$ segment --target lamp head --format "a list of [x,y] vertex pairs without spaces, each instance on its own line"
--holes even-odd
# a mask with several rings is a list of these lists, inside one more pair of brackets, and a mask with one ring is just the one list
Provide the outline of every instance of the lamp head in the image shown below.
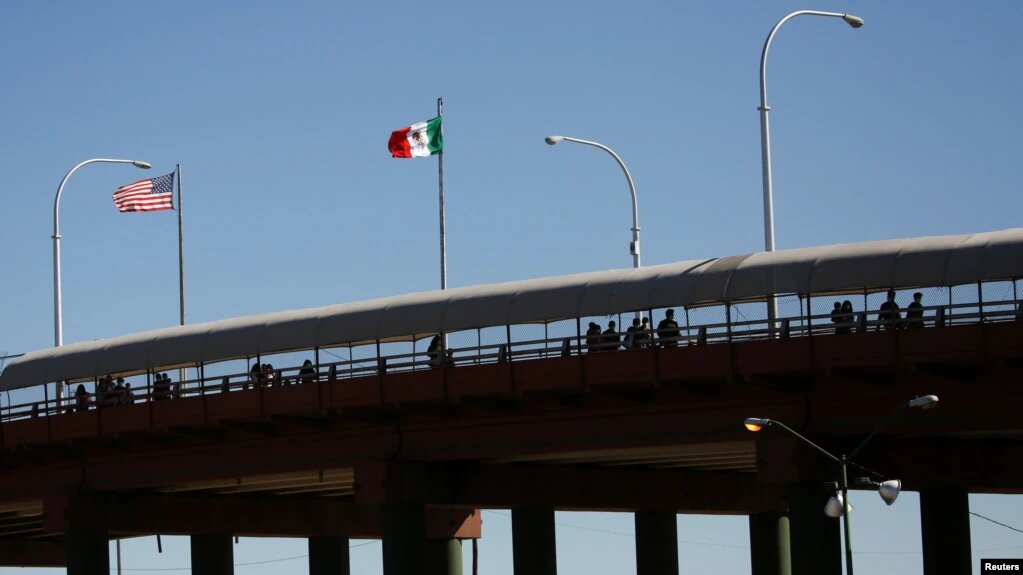
[[824,509],[824,513],[831,518],[841,518],[844,513],[844,500],[841,493],[837,493],[829,499]]
[[752,432],[760,431],[764,427],[771,425],[771,420],[766,418],[748,418],[743,422],[746,429]]
[[936,395],[926,395],[917,397],[907,402],[906,406],[912,408],[919,408],[925,410],[932,409],[937,406],[939,399]]
[[842,19],[848,23],[852,28],[856,29],[862,27],[864,24],[864,20],[857,16],[849,14],[843,14]]
[[881,483],[878,489],[878,493],[887,505],[892,505],[895,501],[901,491],[901,481],[897,479],[892,479]]
[[136,167],[143,169],[149,169],[151,168],[151,164],[145,161],[138,160],[134,160],[130,163]]
[[545,142],[549,145],[553,146],[558,142],[564,139],[564,137],[559,135],[553,135],[545,138]]

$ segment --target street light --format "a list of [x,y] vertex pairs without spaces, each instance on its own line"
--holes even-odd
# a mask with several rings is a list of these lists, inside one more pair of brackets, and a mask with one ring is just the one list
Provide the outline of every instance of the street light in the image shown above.
[[630,252],[633,257],[633,267],[637,268],[641,267],[640,258],[640,232],[637,199],[635,187],[630,173],[621,158],[610,148],[599,143],[566,136],[556,135],[545,137],[545,142],[549,145],[553,146],[562,140],[572,142],[593,146],[602,149],[608,153],[614,158],[621,168],[625,175],[630,191],[632,203],[632,240],[630,244]]
[[[73,167],[63,178],[58,187],[54,203],[53,228],[53,254],[54,276],[54,310],[55,346],[62,346],[62,316],[60,252],[59,213],[60,200],[64,186],[71,175],[80,168],[91,163],[126,163],[142,169],[150,169],[151,165],[147,162],[139,160],[111,159],[97,158],[84,161]],[[58,384],[58,400],[60,396],[60,388]]]
[[[766,64],[769,47],[778,29],[789,19],[802,15],[809,15],[841,18],[854,29],[862,27],[864,23],[862,18],[850,14],[805,10],[789,13],[777,22],[771,30],[764,44],[760,64],[760,107],[762,162],[764,217],[765,251],[770,252],[774,251],[775,245],[770,143],[770,136],[768,114],[770,108],[767,103],[766,84]],[[773,328],[777,313],[777,300],[772,296],[769,301],[768,312],[769,325]]]
[[[747,418],[744,422],[744,426],[754,433],[766,427],[778,426],[840,466],[840,482],[835,487],[837,492],[826,504],[824,511],[827,516],[834,518],[842,517],[844,522],[846,575],[853,575],[853,567],[850,522],[850,513],[852,509],[848,497],[847,467],[855,455],[893,418],[906,408],[930,409],[936,406],[939,400],[934,394],[917,397],[898,406],[893,413],[880,423],[875,428],[858,446],[846,455],[835,456],[779,421],[766,418]],[[856,485],[877,488],[880,495],[887,505],[893,504],[901,490],[901,481],[897,479],[888,480],[878,483],[868,478],[859,478]]]

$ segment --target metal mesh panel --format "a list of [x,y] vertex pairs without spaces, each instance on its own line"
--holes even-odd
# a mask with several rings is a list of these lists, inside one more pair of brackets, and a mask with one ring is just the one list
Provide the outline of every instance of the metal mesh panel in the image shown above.
[[982,292],[984,315],[986,321],[1003,321],[1013,319],[1016,311],[1016,307],[1012,281],[1001,281],[982,284]]

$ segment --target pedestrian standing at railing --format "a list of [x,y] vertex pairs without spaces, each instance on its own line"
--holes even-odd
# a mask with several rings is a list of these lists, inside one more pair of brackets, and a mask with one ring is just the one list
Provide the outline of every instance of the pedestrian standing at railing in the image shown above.
[[637,338],[637,334],[641,328],[640,319],[637,317],[632,319],[632,325],[627,329],[626,334],[623,340],[623,346],[627,349],[638,349],[640,340]]
[[844,300],[841,304],[840,309],[839,324],[836,328],[836,333],[841,334],[847,334],[851,332],[854,321],[854,315],[853,306],[850,300]]
[[621,340],[616,328],[616,322],[612,320],[608,322],[608,328],[602,333],[602,347],[603,351],[615,351],[619,349],[621,345]]
[[586,333],[586,345],[588,353],[592,353],[601,351],[601,333],[600,326],[594,322],[589,322],[588,329]]
[[442,339],[440,335],[435,335],[431,340],[426,353],[428,357],[430,366],[433,367],[439,367],[441,363],[442,345]]
[[907,306],[906,319],[908,328],[920,328],[924,327],[923,312],[923,307],[921,302],[923,295],[921,292],[915,292],[913,296],[913,301]]
[[835,334],[840,333],[841,325],[844,321],[844,315],[842,312],[842,304],[839,302],[835,302],[833,305],[833,309],[830,315],[831,321],[835,328]]
[[899,305],[895,301],[896,292],[893,288],[887,291],[887,298],[885,302],[880,305],[878,316],[879,325],[877,329],[897,329],[902,318]]
[[668,309],[665,313],[666,317],[658,323],[657,334],[659,341],[661,347],[673,347],[678,346],[678,339],[680,335],[678,324],[674,319],[674,309]]
[[311,383],[315,382],[317,375],[316,371],[312,364],[311,360],[306,359],[299,373],[300,381],[303,383]]
[[89,396],[83,384],[79,384],[75,390],[76,410],[79,412],[87,411],[89,406]]

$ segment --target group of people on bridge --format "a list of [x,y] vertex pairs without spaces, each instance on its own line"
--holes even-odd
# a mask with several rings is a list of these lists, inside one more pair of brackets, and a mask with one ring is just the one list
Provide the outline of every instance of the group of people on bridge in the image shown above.
[[640,349],[649,348],[655,346],[654,335],[656,335],[656,345],[660,347],[675,347],[679,345],[680,332],[678,324],[674,318],[674,309],[668,309],[665,313],[665,318],[659,322],[655,333],[650,330],[648,317],[635,317],[623,337],[616,329],[616,322],[612,320],[608,322],[607,329],[602,332],[599,325],[595,322],[590,322],[586,334],[586,348],[589,353],[615,351],[621,349]]

